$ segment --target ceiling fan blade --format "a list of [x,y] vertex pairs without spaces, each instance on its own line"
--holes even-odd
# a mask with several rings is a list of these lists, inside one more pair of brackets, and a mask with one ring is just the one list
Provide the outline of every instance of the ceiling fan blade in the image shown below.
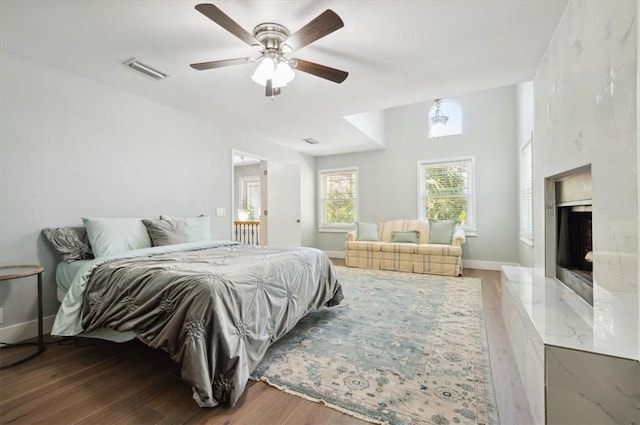
[[290,46],[292,50],[297,50],[333,32],[343,27],[344,23],[336,13],[329,9],[328,9],[322,13],[284,41],[283,44]]
[[250,58],[247,57],[243,58],[239,58],[223,60],[214,61],[198,63],[190,64],[192,68],[200,71],[205,70],[223,67],[244,64],[248,63],[250,60]]
[[215,5],[203,3],[195,6],[198,11],[241,40],[250,46],[255,45],[261,45],[261,43],[250,33],[243,28]]
[[282,94],[281,93],[281,88],[279,87],[273,87],[272,82],[272,80],[267,80],[266,83],[266,89],[265,93],[266,97],[271,97]]
[[294,69],[304,72],[338,83],[342,83],[348,76],[348,72],[300,59],[294,59],[297,63]]

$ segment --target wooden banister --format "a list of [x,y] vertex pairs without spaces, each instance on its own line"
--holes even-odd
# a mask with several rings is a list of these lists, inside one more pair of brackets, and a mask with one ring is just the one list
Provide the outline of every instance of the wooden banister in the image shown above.
[[235,220],[234,223],[234,240],[238,241],[244,244],[248,244],[259,245],[259,233],[260,221],[243,221]]

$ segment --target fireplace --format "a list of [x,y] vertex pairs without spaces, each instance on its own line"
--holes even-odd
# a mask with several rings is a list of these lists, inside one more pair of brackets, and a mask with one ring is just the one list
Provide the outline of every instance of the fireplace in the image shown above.
[[555,238],[555,277],[583,298],[588,304],[593,305],[593,257],[591,175],[590,166],[561,175],[555,179]]
[[591,305],[593,305],[593,268],[592,261],[593,257],[592,248],[592,227],[591,206],[585,205],[581,206],[570,206],[558,207],[557,240],[556,277],[576,292]]

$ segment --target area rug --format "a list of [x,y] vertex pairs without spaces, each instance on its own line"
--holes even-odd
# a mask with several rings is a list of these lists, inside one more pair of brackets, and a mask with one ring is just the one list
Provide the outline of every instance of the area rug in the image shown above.
[[272,346],[253,374],[252,378],[374,423],[403,424],[498,424],[488,353],[479,279],[425,275],[336,267],[345,297],[341,305],[314,311],[301,320],[295,328]]

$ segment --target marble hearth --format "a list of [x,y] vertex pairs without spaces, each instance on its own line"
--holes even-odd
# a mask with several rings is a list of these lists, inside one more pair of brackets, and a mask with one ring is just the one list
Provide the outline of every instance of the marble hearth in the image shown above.
[[[594,309],[576,293],[555,279],[546,277],[532,268],[503,266],[502,271],[502,308],[504,320],[533,417],[536,424],[612,424],[617,423],[640,424],[640,363],[636,360],[637,348],[635,341],[618,334],[607,332],[606,317],[594,317]],[[621,304],[618,299],[610,308],[623,310],[634,306]],[[498,403],[508,403],[508,400],[498,400]]]

